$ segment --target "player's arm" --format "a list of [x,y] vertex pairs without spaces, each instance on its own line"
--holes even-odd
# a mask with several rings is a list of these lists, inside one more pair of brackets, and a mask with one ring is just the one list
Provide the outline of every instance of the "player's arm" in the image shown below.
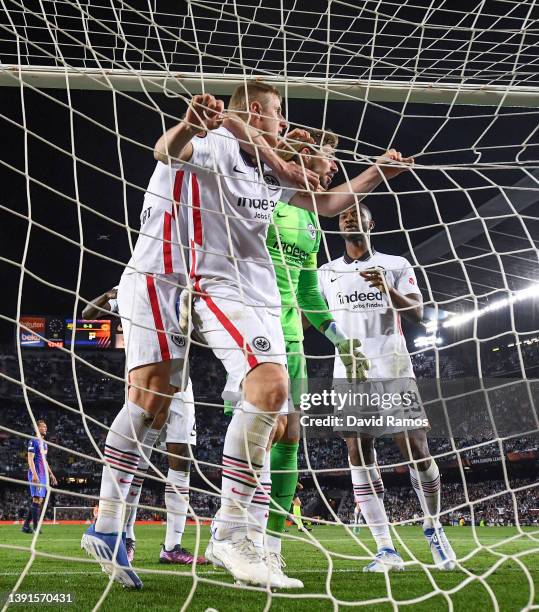
[[107,312],[115,311],[113,305],[117,299],[117,289],[113,288],[96,298],[86,305],[82,312],[82,318],[88,320],[95,319]]
[[410,321],[417,324],[421,323],[423,316],[423,300],[421,295],[413,294],[403,295],[393,288],[389,288],[389,296],[392,304],[402,315]]
[[193,96],[184,118],[175,126],[166,131],[158,140],[154,147],[154,158],[164,163],[171,161],[189,161],[193,155],[193,146],[190,141],[200,132],[219,128],[224,118],[224,102],[209,94]]
[[386,294],[391,305],[407,319],[413,323],[417,324],[421,323],[423,316],[423,300],[421,294],[417,293],[405,294],[401,293],[397,288],[387,286],[382,270],[376,269],[361,271],[360,275],[373,287]]
[[59,483],[58,482],[47,460],[47,468],[49,475],[51,484],[54,486],[55,486]]
[[310,324],[316,329],[323,333],[333,320],[333,316],[328,309],[327,304],[319,289],[317,269],[316,253],[312,253],[305,262],[301,270],[298,281],[298,288],[297,295],[298,305]]
[[369,368],[369,362],[360,350],[361,343],[359,339],[349,338],[340,328],[334,319],[320,290],[318,279],[316,253],[312,253],[306,261],[300,273],[298,284],[298,304],[308,321],[334,344],[346,369],[348,379],[366,380],[367,376],[366,372]]
[[[319,186],[319,178],[317,174],[297,164],[288,162],[283,152],[288,150],[284,138],[281,146],[278,145],[277,150],[270,146],[260,131],[254,128],[238,117],[231,115],[227,127],[239,141],[242,149],[254,158],[259,159],[271,168],[281,183],[292,188],[303,189],[309,188],[315,192]],[[307,131],[299,129],[294,129],[287,136],[287,140],[313,143],[314,141]]]
[[384,180],[389,180],[413,166],[413,158],[403,158],[402,154],[394,149],[390,149],[370,167],[354,178],[325,192],[310,193],[298,192],[290,200],[290,204],[309,210],[314,210],[323,216],[332,217],[337,215],[358,203]]
[[39,480],[35,466],[34,460],[35,456],[35,453],[31,451],[28,451],[27,455],[29,468],[32,474],[32,478],[33,482],[39,482]]

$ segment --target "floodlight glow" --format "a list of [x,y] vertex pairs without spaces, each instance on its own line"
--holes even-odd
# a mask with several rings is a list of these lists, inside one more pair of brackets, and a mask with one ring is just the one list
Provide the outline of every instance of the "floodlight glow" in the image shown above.
[[430,336],[423,336],[415,338],[414,343],[417,348],[437,345],[442,344],[442,337]]
[[539,297],[539,283],[516,292],[507,298],[502,299],[480,309],[454,316],[442,325],[444,328],[455,327],[461,325],[478,318],[490,312],[496,311],[514,303],[520,302],[527,299]]
[[431,334],[435,332],[437,330],[438,326],[438,322],[436,320],[432,320],[425,324],[425,328],[427,332],[427,333]]

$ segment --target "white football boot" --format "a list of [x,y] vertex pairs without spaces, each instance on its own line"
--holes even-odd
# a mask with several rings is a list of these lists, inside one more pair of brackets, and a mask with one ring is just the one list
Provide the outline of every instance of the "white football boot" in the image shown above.
[[385,547],[379,550],[373,561],[363,568],[363,572],[384,573],[391,571],[400,571],[404,570],[404,564],[401,557],[394,549]]
[[442,527],[440,527],[424,529],[424,534],[429,546],[433,559],[434,563],[438,569],[449,571],[455,570],[456,564],[456,556]]
[[281,581],[278,576],[272,576],[269,568],[265,560],[256,549],[253,543],[247,536],[233,538],[231,537],[220,540],[213,538],[211,542],[210,558],[207,551],[205,556],[214,563],[218,562],[238,581],[242,583],[274,588],[283,588]]
[[277,552],[268,552],[266,556],[266,561],[271,573],[272,578],[277,577],[281,583],[281,588],[286,589],[300,589],[304,587],[303,583],[301,580],[289,577],[284,573],[283,568],[287,566],[282,556],[282,555]]

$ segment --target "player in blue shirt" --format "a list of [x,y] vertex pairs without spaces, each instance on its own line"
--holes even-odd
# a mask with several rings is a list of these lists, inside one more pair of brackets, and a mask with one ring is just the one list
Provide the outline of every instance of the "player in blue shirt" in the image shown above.
[[28,440],[28,465],[29,467],[27,476],[30,483],[30,493],[32,497],[32,501],[28,515],[21,530],[26,533],[33,533],[29,525],[32,520],[34,532],[37,528],[42,504],[46,494],[47,471],[48,472],[50,481],[53,486],[57,486],[57,481],[48,463],[47,458],[48,446],[44,439],[47,432],[47,426],[45,421],[41,419],[37,421],[38,431],[38,437]]

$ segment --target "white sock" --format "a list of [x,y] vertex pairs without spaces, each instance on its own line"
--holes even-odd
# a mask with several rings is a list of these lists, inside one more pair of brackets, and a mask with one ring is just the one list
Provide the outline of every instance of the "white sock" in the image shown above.
[[160,434],[160,430],[153,429],[149,429],[146,435],[142,449],[139,463],[138,472],[143,472],[143,474],[134,476],[126,500],[130,504],[134,504],[127,507],[124,530],[128,539],[136,540],[134,529],[140,497],[145,476],[149,466],[153,448]]
[[231,422],[228,427],[224,443],[221,500],[221,506],[214,536],[217,540],[236,535],[241,536],[247,533],[247,517],[246,510],[250,506],[257,484],[253,470],[259,475],[265,461],[266,451],[272,429],[276,418],[276,414],[270,414],[245,401],[237,403]]
[[424,529],[440,526],[439,515],[441,504],[441,490],[439,469],[434,459],[431,459],[431,463],[428,469],[423,471],[417,470],[409,466],[411,483],[418,497],[424,516]]
[[248,535],[258,549],[264,549],[264,535],[266,531],[269,515],[269,511],[271,492],[271,478],[270,463],[271,453],[266,451],[266,455],[262,469],[260,473],[260,484],[256,489],[250,506],[248,511],[249,515]]
[[103,466],[98,514],[95,526],[96,532],[107,533],[119,533],[122,527],[122,516],[126,498],[133,478],[133,471],[137,470],[140,458],[139,445],[145,438],[153,420],[149,413],[129,400],[117,415],[111,426],[106,438],[104,454],[107,465]]
[[265,539],[265,547],[268,552],[274,552],[280,554],[281,552],[282,541],[281,538],[272,535],[266,534]]
[[181,544],[187,516],[189,500],[189,488],[190,472],[175,471],[169,468],[165,488],[165,502],[167,513],[167,522],[165,542],[165,550],[170,551],[177,545]]
[[[136,540],[134,529],[138,508],[138,506],[142,490],[142,486],[145,476],[141,475],[135,475],[133,478],[126,500],[132,506],[127,506],[126,512],[126,516],[123,530],[124,530],[128,539]],[[140,466],[138,472],[142,471]]]
[[359,502],[362,515],[377,545],[378,550],[385,548],[394,548],[390,533],[389,524],[383,500],[384,492],[384,487],[376,464],[369,465],[363,467],[350,465],[354,496],[354,501]]

